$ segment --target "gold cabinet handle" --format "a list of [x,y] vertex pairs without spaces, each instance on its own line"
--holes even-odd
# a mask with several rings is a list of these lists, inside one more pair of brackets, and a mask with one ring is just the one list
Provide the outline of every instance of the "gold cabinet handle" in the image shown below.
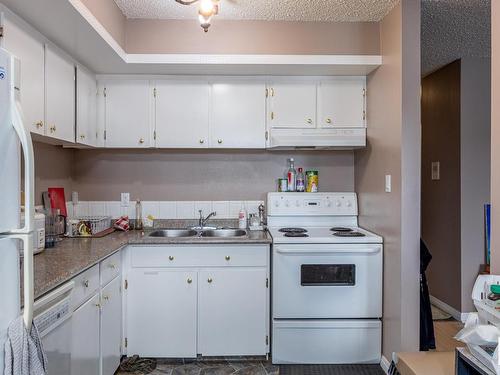
[[188,284],[191,284],[193,280],[191,279],[193,278],[188,278],[187,281]]
[[331,118],[327,118],[326,121],[326,123],[331,124],[332,122]]
[[88,288],[89,286],[89,280],[85,280],[84,282],[83,280],[83,284],[85,288]]
[[43,121],[38,121],[35,125],[37,129],[42,128],[43,126]]
[[115,269],[116,267],[116,265],[114,264],[110,264],[107,266],[111,269]]
[[103,300],[108,301],[109,300],[109,296],[103,296]]
[[139,141],[140,144],[143,144],[145,142],[143,138],[142,137]]
[[169,260],[172,261],[174,260],[174,256],[169,256]]
[[52,133],[56,131],[56,127],[57,126],[53,125],[49,127],[50,132]]
[[228,261],[230,261],[231,257],[229,256],[225,256],[225,260]]
[[312,124],[312,119],[308,118],[310,119],[307,119],[307,123],[310,124]]
[[271,96],[274,97],[275,92],[273,87],[272,89],[271,87],[270,92]]
[[223,142],[223,140],[222,139],[218,139],[217,143],[218,141],[218,144],[222,144]]
[[83,134],[81,134],[80,137],[82,140],[85,139],[85,135]]
[[212,283],[213,281],[213,279],[212,278],[208,278],[207,281],[208,283]]
[[100,303],[96,303],[95,305],[98,309],[99,307],[100,309],[101,305]]
[[200,139],[199,142],[200,144],[204,144],[204,139]]

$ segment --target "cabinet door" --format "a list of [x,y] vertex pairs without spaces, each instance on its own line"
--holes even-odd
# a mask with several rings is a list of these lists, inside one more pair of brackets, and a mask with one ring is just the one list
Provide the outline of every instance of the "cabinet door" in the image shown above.
[[44,44],[18,22],[15,21],[12,16],[4,13],[3,18],[4,36],[0,40],[0,44],[3,39],[1,46],[19,58],[21,63],[21,80],[20,95],[25,125],[31,132],[43,135],[45,130],[44,121],[44,97],[45,93],[44,84]]
[[156,146],[162,148],[208,148],[208,142],[209,94],[209,85],[205,82],[160,81],[159,81],[156,84],[156,100],[155,104],[156,128]]
[[100,332],[101,344],[101,375],[113,375],[120,364],[121,350],[122,309],[121,288],[121,277],[117,277],[101,290],[101,328]]
[[257,82],[226,82],[224,83],[214,83],[211,87],[211,98],[210,147],[215,148],[265,148],[265,84]]
[[46,111],[46,135],[52,137],[69,142],[75,142],[75,68],[73,63],[67,60],[55,51],[50,45],[46,45],[45,66],[45,85],[46,93],[45,97]]
[[96,146],[97,140],[97,83],[94,75],[80,67],[77,67],[77,106],[76,110],[77,114],[77,121],[76,125],[77,129],[76,136],[76,142],[79,143],[92,146]]
[[147,357],[196,357],[196,343],[197,275],[195,271],[181,269],[169,270],[155,270],[135,268],[131,270],[128,276],[128,286],[126,298],[127,313],[126,324],[128,346],[127,351],[128,355],[136,354]]
[[106,147],[116,147],[143,148],[151,146],[151,119],[152,91],[148,80],[118,80],[116,81],[110,81],[105,84],[105,124],[106,136],[105,143]]
[[203,270],[199,274],[199,323],[198,352],[203,355],[211,356],[265,355],[267,351],[266,338],[267,333],[266,270],[262,268],[227,268]]
[[97,294],[74,312],[72,318],[72,333],[71,356],[71,375],[80,375],[99,374],[99,318],[100,314],[99,301],[99,295]]
[[312,83],[276,83],[271,85],[269,92],[269,97],[270,109],[269,118],[271,127],[290,128],[316,128],[316,84]]
[[338,78],[333,81],[323,82],[319,85],[318,92],[318,105],[319,121],[320,127],[326,128],[335,127],[365,127],[365,77],[349,77],[347,78]]

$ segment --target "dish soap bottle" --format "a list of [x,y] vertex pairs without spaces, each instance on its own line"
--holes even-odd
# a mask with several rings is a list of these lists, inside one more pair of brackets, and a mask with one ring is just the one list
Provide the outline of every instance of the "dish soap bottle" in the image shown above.
[[137,200],[136,203],[136,212],[135,229],[137,230],[141,230],[143,229],[142,210],[142,205],[140,200]]
[[287,177],[288,191],[293,193],[296,189],[296,171],[294,167],[294,159],[290,157],[289,162],[289,167],[287,173]]
[[303,172],[303,168],[298,168],[298,173],[296,179],[296,191],[299,192],[304,192],[305,190],[305,177]]
[[247,227],[247,213],[243,205],[242,204],[240,211],[239,210],[238,225],[239,229],[246,229]]

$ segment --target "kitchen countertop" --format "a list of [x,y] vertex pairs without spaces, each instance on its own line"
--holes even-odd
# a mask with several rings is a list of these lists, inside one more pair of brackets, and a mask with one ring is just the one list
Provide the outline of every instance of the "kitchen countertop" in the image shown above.
[[149,231],[115,232],[101,238],[65,238],[53,248],[46,249],[41,253],[34,256],[34,289],[35,299],[57,287],[121,249],[127,245],[178,244],[269,244],[273,241],[267,231],[248,231],[246,236],[229,238],[197,237],[173,238],[147,237]]

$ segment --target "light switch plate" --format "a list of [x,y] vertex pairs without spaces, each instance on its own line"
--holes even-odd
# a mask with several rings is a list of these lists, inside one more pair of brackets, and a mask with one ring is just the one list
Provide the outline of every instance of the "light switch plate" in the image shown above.
[[392,176],[390,175],[385,175],[385,191],[386,193],[390,193],[392,190]]
[[130,204],[130,194],[128,193],[121,193],[121,207],[128,207]]
[[431,165],[431,179],[434,180],[440,180],[440,162],[438,161],[436,162],[432,162]]

